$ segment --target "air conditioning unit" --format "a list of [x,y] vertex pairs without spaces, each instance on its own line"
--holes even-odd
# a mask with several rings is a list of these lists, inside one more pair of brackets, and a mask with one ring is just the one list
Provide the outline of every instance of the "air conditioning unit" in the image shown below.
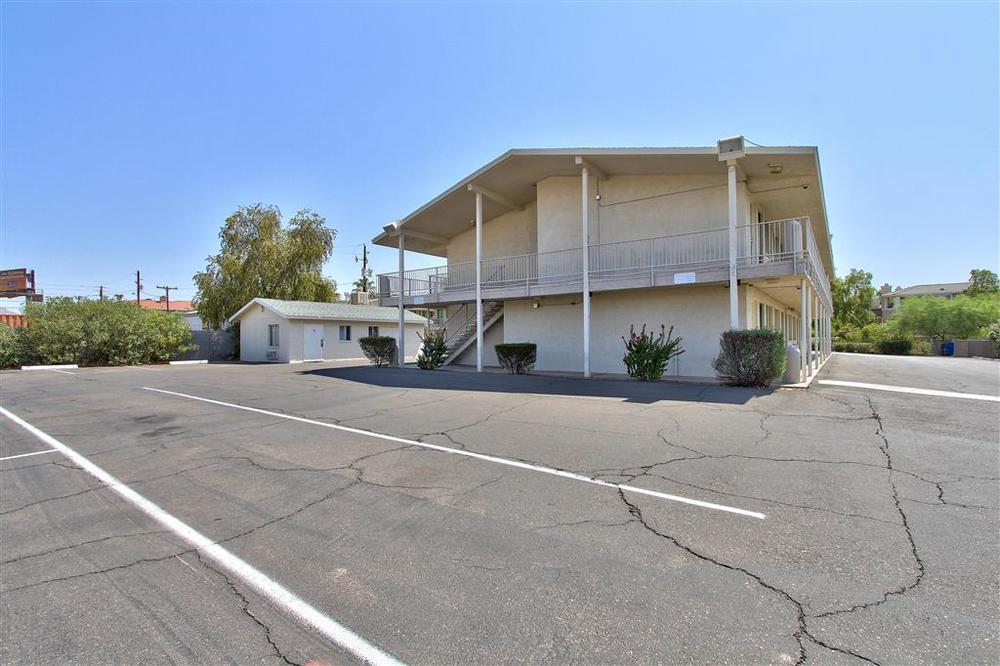
[[721,161],[735,160],[745,156],[745,141],[743,135],[734,137],[722,139],[717,142],[718,150],[718,159]]
[[275,360],[275,362],[278,358],[278,354],[277,351],[272,350],[267,352],[266,355],[267,360]]

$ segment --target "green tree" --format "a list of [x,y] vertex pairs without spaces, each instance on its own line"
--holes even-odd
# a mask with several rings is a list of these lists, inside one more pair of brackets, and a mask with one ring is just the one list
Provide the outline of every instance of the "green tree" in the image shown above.
[[952,299],[930,296],[903,299],[896,314],[891,320],[891,325],[903,332],[921,334],[940,340],[951,337],[962,339],[971,338],[983,333],[987,326],[1000,318],[1000,294],[986,294],[975,297],[961,295]]
[[362,275],[360,278],[353,283],[355,290],[365,292],[374,292],[373,268],[368,268],[367,273]]
[[982,294],[994,294],[1000,292],[1000,279],[996,273],[988,269],[972,269],[970,272],[970,280],[971,284],[966,293],[970,296],[974,296]]
[[858,269],[852,269],[845,277],[835,277],[831,282],[831,291],[834,308],[833,325],[835,329],[849,325],[860,329],[875,319],[871,310],[876,291],[872,284],[872,274]]
[[207,259],[206,269],[194,275],[197,292],[195,300],[201,319],[212,328],[219,328],[229,316],[255,297],[328,302],[337,300],[336,282],[321,275],[321,269],[332,253],[336,231],[327,226],[324,218],[309,209],[300,211],[284,226],[277,206],[258,204],[241,207],[227,218],[219,233],[220,251]]

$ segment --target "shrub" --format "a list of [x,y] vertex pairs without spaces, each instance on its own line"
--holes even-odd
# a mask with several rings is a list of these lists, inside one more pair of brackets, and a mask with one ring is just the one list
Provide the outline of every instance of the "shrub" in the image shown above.
[[533,343],[505,343],[495,345],[496,354],[501,367],[508,369],[511,374],[524,374],[530,372],[537,360],[537,345]]
[[383,367],[389,365],[393,360],[396,355],[396,338],[389,336],[366,336],[358,339],[359,345],[366,358],[377,367]]
[[988,333],[988,339],[992,341],[1000,352],[1000,322],[995,322],[989,326]]
[[192,343],[192,333],[182,318],[176,313],[138,308],[134,303],[125,301],[95,300],[76,301],[68,298],[54,298],[42,304],[29,304],[25,311],[26,326],[24,334],[27,361],[44,364],[75,363],[85,366],[133,365],[163,362],[196,348]]
[[769,386],[772,380],[782,375],[785,368],[785,345],[781,332],[765,329],[731,330],[723,332],[720,341],[720,355],[711,363],[724,384],[739,386],[764,387]]
[[0,368],[14,368],[19,367],[25,363],[26,349],[24,334],[24,329],[20,327],[11,327],[0,322]]
[[659,336],[647,332],[644,324],[638,335],[634,330],[634,326],[630,326],[629,338],[622,337],[626,350],[623,359],[628,375],[633,378],[642,381],[657,381],[662,377],[666,370],[669,360],[684,353],[684,349],[679,347],[684,338],[672,338],[673,327],[667,332],[663,324]]
[[448,349],[443,331],[429,331],[426,336],[419,336],[421,340],[422,345],[416,361],[418,368],[426,370],[433,370],[442,366],[447,357]]
[[897,334],[878,339],[875,343],[875,347],[879,354],[896,355],[909,355],[913,349],[914,343],[912,336]]
[[833,351],[839,352],[862,353],[875,353],[874,344],[870,342],[861,342],[839,341],[833,343]]

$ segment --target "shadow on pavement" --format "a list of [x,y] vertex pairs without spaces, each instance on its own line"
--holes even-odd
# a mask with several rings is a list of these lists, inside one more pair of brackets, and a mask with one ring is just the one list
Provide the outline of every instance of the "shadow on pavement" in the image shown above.
[[775,389],[744,389],[705,384],[687,384],[667,382],[646,383],[631,381],[601,379],[563,378],[550,376],[457,372],[443,370],[425,371],[412,368],[378,368],[371,366],[353,366],[349,367],[331,367],[303,370],[300,374],[324,377],[382,387],[400,389],[427,389],[508,393],[527,393],[566,396],[619,398],[626,402],[649,404],[663,400],[691,401],[724,404],[744,404],[752,398],[772,393]]

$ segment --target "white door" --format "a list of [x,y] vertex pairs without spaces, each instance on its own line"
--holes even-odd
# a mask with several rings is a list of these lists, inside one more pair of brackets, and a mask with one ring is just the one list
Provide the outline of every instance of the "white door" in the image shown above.
[[319,361],[323,360],[323,347],[324,343],[323,336],[323,326],[304,324],[304,348],[303,361]]

